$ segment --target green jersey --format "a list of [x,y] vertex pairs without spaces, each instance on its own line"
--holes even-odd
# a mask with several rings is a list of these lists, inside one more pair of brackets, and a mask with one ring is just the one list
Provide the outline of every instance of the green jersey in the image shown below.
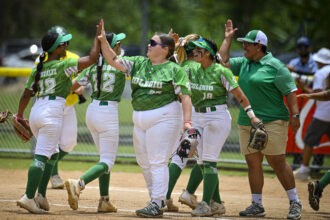
[[84,86],[90,82],[92,87],[92,93],[91,97],[94,99],[106,101],[120,101],[125,85],[125,74],[111,66],[103,59],[104,63],[102,67],[101,81],[100,88],[100,95],[98,98],[97,78],[97,65],[95,64],[83,70],[81,74],[76,78],[77,83]]
[[[78,59],[69,58],[64,60],[55,60],[48,62],[43,63],[43,67],[40,73],[40,79],[38,83],[39,85],[37,93],[38,97],[42,97],[46,96],[51,95],[57,96],[65,98],[70,92],[72,85],[72,80],[71,76],[78,71]],[[34,67],[29,77],[25,88],[32,90],[32,88],[35,78],[37,67]]]
[[206,107],[210,107],[227,103],[227,91],[230,91],[238,86],[235,78],[232,72],[228,69],[217,63],[213,64],[206,69],[202,69],[201,65],[198,65],[194,62],[188,64],[189,68],[189,78],[191,83],[192,99],[192,103],[195,108]]
[[[296,90],[296,86],[290,73],[286,66],[279,60],[273,57],[271,53],[267,53],[263,58],[256,62],[251,61],[244,57],[232,58],[229,61],[231,69],[235,75],[239,76],[238,84],[248,98],[255,113],[258,118],[262,119],[265,124],[276,120],[282,120],[289,121],[289,112],[284,102],[283,96],[284,96]],[[241,107],[238,120],[238,124],[243,125],[250,125],[250,119]]]
[[124,57],[120,60],[126,68],[127,72],[131,77],[132,99],[132,106],[135,111],[142,111],[156,109],[166,105],[174,101],[178,100],[178,94],[185,94],[190,95],[189,81],[186,73],[183,68],[171,61],[157,65],[152,65],[148,57],[137,56],[132,57]]

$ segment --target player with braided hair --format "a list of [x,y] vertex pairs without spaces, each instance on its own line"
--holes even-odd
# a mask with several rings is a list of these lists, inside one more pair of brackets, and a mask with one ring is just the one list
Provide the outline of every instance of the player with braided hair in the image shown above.
[[[217,46],[215,42],[209,39],[201,37],[195,41],[189,42],[188,46],[193,48],[193,52],[194,60],[201,64],[198,66],[191,67],[189,77],[191,84],[193,109],[192,120],[194,127],[198,129],[201,135],[201,140],[197,147],[198,151],[197,163],[192,170],[186,190],[181,195],[179,199],[180,202],[189,206],[194,209],[191,214],[194,216],[211,216],[225,213],[225,208],[220,198],[218,173],[216,165],[222,148],[230,132],[231,126],[231,117],[227,107],[227,91],[232,93],[244,109],[250,109],[247,111],[252,125],[260,121],[254,114],[249,101],[244,94],[238,85],[235,78],[230,70],[219,64],[219,58],[217,55]],[[192,195],[196,190],[203,179],[203,195],[202,202],[197,204],[192,203]]]
[[[86,114],[86,123],[92,135],[94,141],[99,151],[100,157],[99,163],[92,167],[77,180],[73,179],[69,179],[65,183],[69,198],[69,204],[72,209],[76,210],[78,207],[78,202],[80,191],[83,190],[84,186],[97,178],[99,179],[100,199],[97,212],[116,212],[117,210],[109,199],[109,193],[110,171],[114,165],[118,147],[119,139],[118,101],[119,102],[125,86],[125,76],[121,71],[117,70],[108,64],[101,53],[97,64],[92,65],[81,72],[81,73],[74,81],[73,88],[76,85],[86,85],[91,82],[92,90],[92,101],[89,105]],[[112,49],[120,56],[121,53],[120,41],[126,37],[124,33],[116,34],[111,32],[106,34],[106,38]]]
[[[49,204],[46,197],[46,191],[52,169],[58,157],[58,145],[63,121],[65,102],[65,98],[70,92],[72,86],[72,82],[71,78],[72,74],[89,66],[95,63],[100,50],[100,46],[96,37],[89,56],[76,59],[72,59],[60,60],[60,58],[65,56],[68,42],[72,38],[71,34],[65,35],[64,36],[57,33],[47,33],[42,39],[42,43],[43,52],[37,67],[33,69],[20,100],[17,116],[23,118],[24,111],[30,100],[32,95],[36,95],[36,101],[31,109],[30,118],[30,123],[32,131],[37,140],[34,158],[29,168],[28,175],[27,185],[25,193],[21,199],[17,201],[17,205],[27,210],[32,213],[42,213],[49,210]],[[96,35],[100,32],[100,26],[99,24]],[[38,193],[36,197],[34,196],[38,187]],[[47,53],[49,58],[44,62]]]
[[[77,121],[76,114],[74,106],[79,100],[79,104],[83,103],[85,99],[82,95],[84,88],[80,87],[76,90],[71,92],[66,98],[66,100],[64,112],[64,116],[61,134],[59,144],[59,154],[58,159],[55,164],[52,172],[50,182],[53,189],[64,189],[64,183],[58,173],[58,162],[64,158],[69,152],[71,152],[77,143]],[[63,36],[68,34],[67,30],[61,26],[52,26],[48,31],[48,33],[57,33]],[[65,57],[61,57],[60,60],[71,58],[78,59],[80,56],[72,52],[67,49]],[[36,66],[39,62],[40,58],[39,56],[35,62]],[[48,58],[46,53],[45,60],[42,62],[46,62]],[[76,77],[77,73],[72,74],[72,78]]]

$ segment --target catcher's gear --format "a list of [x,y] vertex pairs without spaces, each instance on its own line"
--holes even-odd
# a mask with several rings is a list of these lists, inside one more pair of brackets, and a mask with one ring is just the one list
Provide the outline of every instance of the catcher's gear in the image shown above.
[[29,125],[29,124],[28,120],[25,119],[13,114],[12,117],[13,126],[15,131],[15,132],[20,139],[24,142],[26,142],[30,140],[33,135],[33,134]]
[[191,128],[184,131],[180,139],[179,147],[177,149],[177,153],[180,157],[183,162],[183,158],[189,158],[193,157],[194,154],[197,153],[197,147],[199,139],[201,136],[199,131],[195,128]]
[[8,109],[6,111],[2,112],[0,112],[0,123],[4,123],[9,121],[7,121],[8,116],[12,115],[11,114]]
[[250,130],[250,136],[248,144],[248,150],[249,148],[253,149],[261,151],[261,150],[265,149],[266,146],[268,142],[268,135],[263,123],[261,122],[263,121],[256,122],[258,123],[253,124]]

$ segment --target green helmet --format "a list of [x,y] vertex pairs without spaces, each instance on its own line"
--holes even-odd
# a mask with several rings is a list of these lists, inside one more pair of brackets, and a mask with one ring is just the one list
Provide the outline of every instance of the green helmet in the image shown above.
[[55,26],[51,27],[48,31],[48,33],[57,33],[63,36],[68,34],[68,33],[64,27],[60,26]]

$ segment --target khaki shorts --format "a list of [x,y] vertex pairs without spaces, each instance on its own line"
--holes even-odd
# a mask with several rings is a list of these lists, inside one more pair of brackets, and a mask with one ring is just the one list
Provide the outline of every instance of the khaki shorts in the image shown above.
[[[286,146],[288,138],[288,129],[289,121],[278,120],[265,124],[265,125],[268,135],[268,143],[266,147],[263,151],[260,151],[265,155],[280,155],[285,154],[286,150]],[[247,147],[250,135],[250,132],[251,126],[248,126],[238,125],[239,131],[240,150],[243,155],[247,155],[252,153],[257,152],[257,150],[249,149]]]

